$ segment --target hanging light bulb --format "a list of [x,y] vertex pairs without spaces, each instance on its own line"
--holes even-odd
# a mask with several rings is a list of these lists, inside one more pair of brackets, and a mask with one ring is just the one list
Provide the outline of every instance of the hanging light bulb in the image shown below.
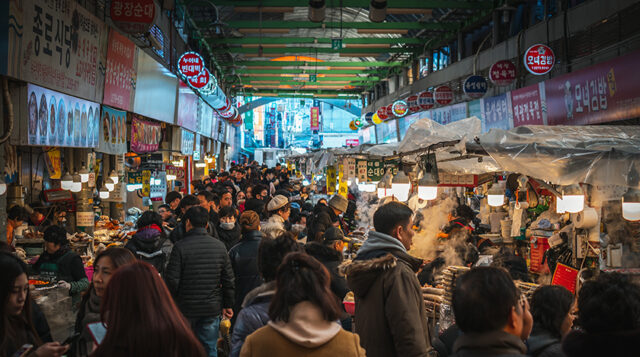
[[391,195],[392,194],[391,189],[392,188],[391,183],[391,177],[390,170],[387,170],[380,180],[377,185],[377,190],[378,198],[381,199]]
[[106,187],[102,187],[99,192],[99,195],[100,199],[105,199],[109,198],[110,194]]
[[503,205],[504,203],[505,195],[505,191],[503,187],[500,187],[500,186],[496,181],[487,193],[487,199],[489,206],[495,207],[499,207]]
[[584,193],[580,185],[576,184],[571,184],[573,185],[566,186],[563,190],[562,204],[566,212],[573,213],[577,213],[583,211],[584,207]]
[[115,170],[112,170],[109,176],[112,180],[115,183],[113,184],[118,184],[119,180],[119,177]]
[[76,193],[81,191],[82,189],[82,185],[81,176],[76,172],[73,176],[73,180],[72,184],[70,188],[70,191]]
[[73,184],[73,178],[68,171],[67,171],[64,176],[63,175],[60,182],[61,184],[61,188],[64,190],[70,190]]
[[79,174],[81,179],[81,183],[85,183],[88,182],[89,178],[89,172],[85,166],[83,166],[81,170],[77,173]]
[[622,215],[624,219],[631,221],[636,221],[640,220],[640,189],[633,187],[635,188],[629,188],[627,192],[623,195],[622,200]]
[[404,202],[408,200],[411,187],[411,183],[409,178],[406,174],[402,168],[400,168],[397,175],[393,178],[392,183],[392,189],[393,195],[398,201]]
[[434,200],[437,196],[437,188],[438,182],[437,178],[433,172],[427,172],[423,174],[423,176],[418,182],[418,198],[424,200]]
[[107,178],[104,185],[109,192],[113,191],[115,187],[115,184],[111,178]]

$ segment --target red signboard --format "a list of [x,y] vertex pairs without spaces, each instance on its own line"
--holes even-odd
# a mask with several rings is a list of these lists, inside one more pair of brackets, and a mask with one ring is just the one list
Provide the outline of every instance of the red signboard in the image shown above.
[[490,69],[489,73],[489,77],[491,81],[494,85],[501,86],[506,86],[511,84],[515,81],[516,77],[516,67],[511,61],[507,60],[502,60],[493,64]]
[[586,125],[633,118],[640,117],[640,82],[637,78],[637,65],[640,61],[640,50],[628,55],[545,81],[545,93],[548,116],[548,125]]
[[135,44],[126,37],[118,33],[116,30],[112,29],[109,35],[109,41],[107,57],[107,67],[105,81],[103,102],[107,105],[126,110],[131,110],[131,99],[133,93],[132,82],[132,78],[134,74]]
[[389,117],[387,113],[387,107],[385,106],[382,107],[377,110],[377,112],[378,118],[382,120],[387,120]]
[[423,92],[418,95],[418,104],[422,110],[426,110],[430,109],[434,107],[434,98],[433,93],[426,91]]
[[350,147],[354,146],[358,146],[359,144],[359,139],[346,139],[346,146],[350,146]]
[[115,23],[117,27],[123,31],[131,34],[142,33],[146,33],[153,24],[156,14],[156,8],[154,0],[111,0],[110,13],[111,20]]
[[319,107],[311,107],[310,112],[310,130],[319,130],[319,120],[320,122],[319,113]]
[[185,52],[180,58],[178,62],[178,70],[184,77],[189,78],[199,76],[205,68],[204,60],[198,53],[192,52]]
[[537,44],[532,46],[525,52],[524,61],[525,68],[531,73],[535,75],[543,75],[547,73],[552,69],[555,62],[555,56],[551,48],[545,45],[541,44]]
[[393,104],[389,104],[386,108],[387,120],[395,118],[395,113],[393,111]]
[[544,83],[540,83],[534,85],[515,90],[511,92],[513,113],[514,127],[525,125],[545,125],[545,114],[542,109],[542,105],[541,94],[544,90]]
[[434,98],[435,102],[441,105],[446,105],[450,104],[453,100],[453,92],[451,88],[447,86],[440,86],[435,89]]
[[205,67],[203,70],[198,76],[194,77],[188,78],[188,82],[193,88],[197,89],[201,89],[208,85],[209,82],[211,78],[210,77],[210,73]]
[[576,287],[576,282],[578,273],[578,269],[559,263],[558,263],[555,271],[553,275],[551,285],[557,285],[562,286],[566,288],[573,293],[575,293]]
[[418,96],[416,95],[412,95],[407,98],[407,104],[409,108],[410,111],[415,113],[416,112],[420,111],[420,107],[418,104]]

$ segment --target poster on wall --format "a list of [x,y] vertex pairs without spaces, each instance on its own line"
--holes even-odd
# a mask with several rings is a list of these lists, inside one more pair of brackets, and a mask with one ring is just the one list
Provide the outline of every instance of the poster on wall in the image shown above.
[[108,30],[105,24],[75,1],[10,0],[10,17],[16,24],[10,27],[8,39],[8,75],[29,82],[48,87],[58,91],[96,102],[101,102],[103,98]]
[[137,153],[144,153],[157,151],[162,138],[162,129],[160,124],[156,123],[133,116],[132,118],[131,131],[131,150]]
[[198,97],[192,89],[182,81],[179,82],[178,103],[177,125],[191,131],[196,131],[197,127],[197,117]]
[[98,125],[100,113],[100,108],[99,104],[67,95],[34,85],[30,83],[27,87],[28,93],[27,111],[28,115],[28,145],[71,147],[96,147],[98,143]]
[[104,89],[104,97],[103,104],[125,110],[132,110],[131,106],[134,95],[133,85],[135,81],[135,77],[136,73],[135,64],[136,47],[134,43],[114,29],[111,29],[109,33],[109,39],[107,55],[107,66]]
[[99,124],[100,130],[98,151],[114,155],[121,155],[127,152],[126,133],[127,135],[126,117],[127,113],[125,111],[117,110],[107,106],[103,106]]
[[454,122],[465,119],[468,117],[467,108],[467,103],[462,102],[464,103],[461,103],[449,106],[450,110],[450,122]]
[[548,116],[548,125],[587,125],[640,117],[640,82],[637,78],[637,65],[640,60],[640,50],[628,55],[574,72],[548,80],[545,84],[545,92]]
[[183,129],[181,131],[181,153],[184,155],[193,155],[194,152],[195,134],[187,130]]
[[513,121],[511,109],[510,95],[507,93],[496,96],[487,98],[481,100],[483,109],[482,116],[482,132],[487,132],[494,128],[507,130],[513,127]]
[[511,94],[514,127],[525,125],[546,125],[546,108],[543,107],[544,99],[544,82],[542,82],[537,84],[512,91]]

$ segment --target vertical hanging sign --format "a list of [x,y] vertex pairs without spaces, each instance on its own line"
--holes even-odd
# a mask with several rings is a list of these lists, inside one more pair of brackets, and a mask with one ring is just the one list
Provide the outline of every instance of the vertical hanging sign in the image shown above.
[[326,170],[326,189],[327,195],[332,195],[335,193],[336,183],[337,183],[336,170],[335,166],[328,166]]
[[310,130],[314,131],[315,130],[319,130],[319,123],[320,119],[319,112],[319,107],[311,107],[310,114]]

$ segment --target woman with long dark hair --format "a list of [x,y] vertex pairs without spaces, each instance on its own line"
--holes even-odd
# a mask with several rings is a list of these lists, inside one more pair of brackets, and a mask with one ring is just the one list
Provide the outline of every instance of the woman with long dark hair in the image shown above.
[[290,253],[285,258],[282,264],[278,269],[276,279],[276,292],[269,308],[269,316],[271,320],[268,324],[247,337],[240,353],[240,357],[305,356],[311,357],[320,356],[366,356],[365,351],[360,345],[358,335],[343,330],[337,321],[342,312],[336,298],[330,290],[330,276],[325,267],[315,259],[303,253]]
[[561,286],[540,286],[532,295],[530,307],[534,322],[532,331],[530,337],[527,342],[529,350],[528,355],[536,357],[564,357],[565,355],[562,351],[561,339],[570,332],[575,316],[573,311],[575,307],[575,300],[573,294],[568,290]]
[[0,252],[0,298],[2,305],[2,316],[0,320],[0,357],[11,357],[25,345],[32,345],[30,356],[44,357],[53,356],[60,357],[69,347],[63,346],[56,342],[47,343],[43,344],[32,322],[32,302],[29,289],[26,264],[10,253]]
[[108,283],[111,277],[118,268],[126,264],[134,262],[136,258],[128,249],[116,247],[111,247],[98,254],[93,264],[94,270],[92,282],[88,291],[83,297],[76,320],[75,327],[75,332],[80,334],[78,341],[74,344],[73,349],[75,356],[88,356],[93,349],[93,339],[87,327],[88,324],[100,321],[100,312],[101,302],[105,292]]
[[133,357],[151,356],[155,357],[170,356],[184,356],[205,357],[204,349],[191,330],[189,325],[175,304],[165,284],[155,269],[148,263],[137,261],[120,267],[112,276],[105,293],[101,309],[101,321],[107,325],[106,337],[91,356],[98,357],[106,356]]

